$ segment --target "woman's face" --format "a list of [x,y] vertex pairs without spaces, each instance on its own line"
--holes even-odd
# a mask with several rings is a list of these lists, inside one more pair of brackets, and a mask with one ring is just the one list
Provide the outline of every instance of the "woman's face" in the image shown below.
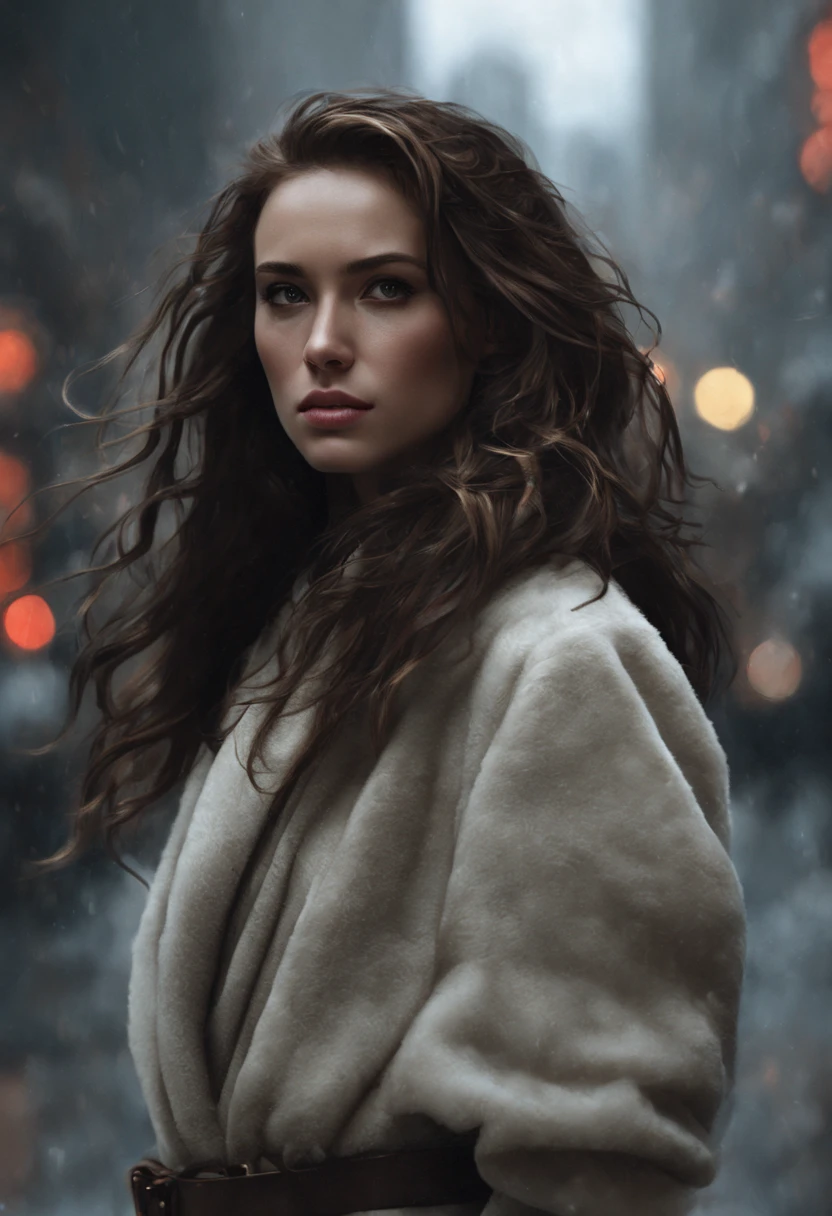
[[[281,425],[309,464],[323,473],[350,477],[360,502],[369,501],[383,488],[383,474],[400,469],[452,420],[468,399],[476,363],[456,347],[446,306],[427,282],[425,226],[415,210],[382,174],[354,168],[315,168],[277,185],[264,205],[254,235],[257,298],[254,327],[255,341]],[[341,391],[368,404],[349,425],[316,427],[300,407],[309,393],[318,390]]]

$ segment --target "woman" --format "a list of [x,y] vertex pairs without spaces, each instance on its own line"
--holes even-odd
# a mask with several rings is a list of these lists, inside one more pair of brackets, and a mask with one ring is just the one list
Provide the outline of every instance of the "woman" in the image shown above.
[[[149,468],[144,499],[122,520],[118,555],[101,569],[100,588],[156,551],[170,505],[164,559],[87,643],[72,672],[73,714],[90,679],[102,708],[71,842],[49,864],[63,864],[103,831],[107,839],[186,777],[180,804],[135,941],[130,997],[130,1043],[157,1137],[158,1162],[135,1175],[136,1210],[185,1213],[311,1211],[459,1204],[494,1215],[534,1208],[562,1216],[677,1216],[714,1177],[732,1077],[744,946],[743,897],[730,859],[727,761],[703,708],[726,650],[721,612],[692,561],[679,505],[689,479],[669,398],[624,324],[621,305],[637,306],[624,275],[577,232],[555,187],[529,164],[517,140],[463,108],[397,92],[312,95],[295,106],[281,131],[254,146],[241,175],[221,192],[184,271],[133,343],[128,370],[156,336],[163,338],[153,420],[135,431],[145,446],[115,469]],[[142,655],[145,665],[115,694],[115,670]]]

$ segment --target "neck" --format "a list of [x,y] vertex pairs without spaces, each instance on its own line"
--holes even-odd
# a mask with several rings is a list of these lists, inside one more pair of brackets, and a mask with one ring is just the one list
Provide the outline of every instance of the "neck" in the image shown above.
[[346,474],[325,474],[328,506],[328,524],[331,525],[339,522],[354,509],[367,500],[360,498],[352,483],[352,479]]

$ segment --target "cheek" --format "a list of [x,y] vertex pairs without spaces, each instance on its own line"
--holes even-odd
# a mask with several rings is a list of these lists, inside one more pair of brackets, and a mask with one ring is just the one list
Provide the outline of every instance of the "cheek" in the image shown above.
[[413,324],[405,328],[388,350],[391,364],[412,383],[446,378],[456,374],[458,367],[458,358],[449,324],[444,314],[429,314],[414,320]]
[[278,341],[278,336],[266,325],[259,324],[255,320],[254,333],[255,346],[270,385],[274,391],[278,389],[288,374],[289,368],[288,350],[286,341],[282,338]]

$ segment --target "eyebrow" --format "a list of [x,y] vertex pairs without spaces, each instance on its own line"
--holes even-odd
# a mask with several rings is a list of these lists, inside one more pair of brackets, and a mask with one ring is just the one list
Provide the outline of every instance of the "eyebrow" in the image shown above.
[[[404,262],[413,264],[426,272],[425,263],[420,259],[406,253],[390,251],[349,262],[343,268],[343,274],[352,274],[371,269],[393,262]],[[306,277],[303,269],[299,264],[279,261],[269,261],[258,264],[255,273],[271,273],[289,275],[296,277]]]

